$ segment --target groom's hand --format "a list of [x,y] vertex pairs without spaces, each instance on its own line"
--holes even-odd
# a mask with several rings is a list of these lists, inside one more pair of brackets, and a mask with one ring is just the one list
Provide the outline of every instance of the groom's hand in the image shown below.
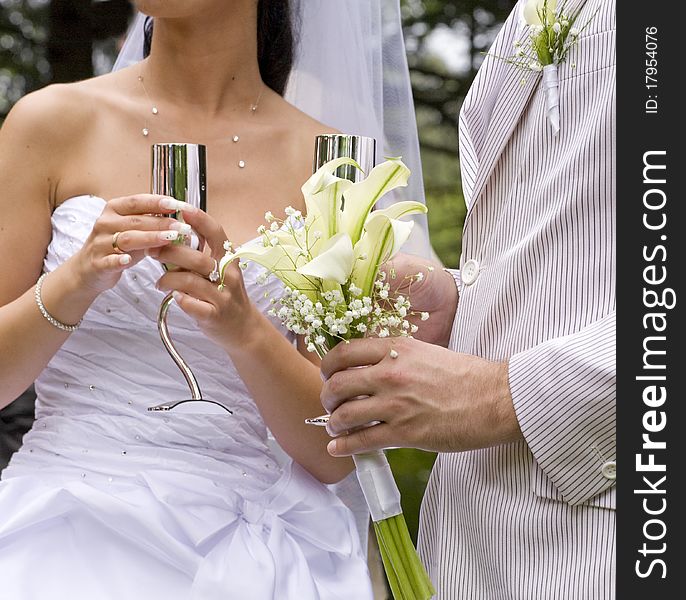
[[415,313],[427,312],[430,316],[429,320],[419,323],[417,316],[408,318],[420,327],[414,337],[424,341],[446,347],[449,341],[458,301],[458,293],[454,278],[437,263],[408,254],[398,254],[383,267],[393,295],[403,295],[409,298]]
[[388,447],[413,447],[432,451],[455,452],[493,446],[520,440],[522,436],[515,413],[509,388],[507,363],[495,363],[473,356],[454,352],[410,338],[381,339],[369,338],[338,344],[322,361],[322,371],[326,379],[321,395],[322,403],[331,414],[328,426],[329,433],[337,438],[329,444],[330,455],[341,456]]

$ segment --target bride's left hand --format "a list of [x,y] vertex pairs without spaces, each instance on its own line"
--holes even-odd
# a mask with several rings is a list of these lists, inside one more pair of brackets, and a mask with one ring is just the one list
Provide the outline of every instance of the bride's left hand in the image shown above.
[[181,309],[195,320],[204,333],[211,339],[225,348],[244,344],[259,313],[250,300],[245,289],[242,274],[235,261],[225,269],[223,290],[219,291],[219,281],[211,282],[209,276],[225,253],[223,245],[227,237],[223,229],[213,218],[203,211],[198,211],[192,215],[184,215],[185,220],[206,244],[203,252],[181,244],[170,245],[149,254],[161,262],[175,265],[176,269],[165,273],[157,282],[158,289],[165,292],[174,290],[174,299]]

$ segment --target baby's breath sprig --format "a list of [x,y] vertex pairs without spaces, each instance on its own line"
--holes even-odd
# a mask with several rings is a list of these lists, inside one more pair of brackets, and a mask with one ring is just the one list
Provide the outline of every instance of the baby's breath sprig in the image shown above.
[[[390,285],[384,272],[380,272],[374,285],[374,292],[372,296],[362,296],[362,290],[353,284],[347,287],[347,293],[337,290],[325,291],[314,301],[304,294],[287,287],[279,302],[280,307],[273,306],[269,312],[270,316],[278,318],[289,331],[303,336],[308,351],[315,352],[321,359],[337,342],[345,342],[351,339],[370,336],[384,337],[411,337],[419,328],[407,318],[414,316],[423,321],[429,318],[429,313],[412,311],[411,302],[407,296],[401,295],[391,298]],[[426,275],[421,272],[408,278],[410,282],[422,280]]]

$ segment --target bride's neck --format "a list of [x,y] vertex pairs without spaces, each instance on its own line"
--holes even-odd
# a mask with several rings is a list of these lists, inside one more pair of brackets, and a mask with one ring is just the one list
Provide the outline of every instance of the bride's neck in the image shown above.
[[260,75],[257,57],[256,14],[239,15],[227,8],[224,15],[195,20],[159,19],[155,21],[151,54],[142,66],[146,84],[150,94],[213,116],[254,103],[263,86]]

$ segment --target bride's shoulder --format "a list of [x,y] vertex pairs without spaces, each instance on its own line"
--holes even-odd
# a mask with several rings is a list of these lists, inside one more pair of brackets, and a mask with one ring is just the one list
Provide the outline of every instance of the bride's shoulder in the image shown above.
[[284,106],[284,110],[289,113],[290,122],[300,130],[306,130],[309,132],[316,132],[316,134],[329,133],[339,133],[336,129],[328,125],[317,120],[283,99]]
[[6,134],[16,136],[29,138],[36,142],[42,141],[42,146],[50,146],[58,142],[72,140],[88,127],[89,121],[96,118],[95,112],[92,107],[92,93],[84,81],[70,84],[52,84],[26,95],[17,102],[8,115],[3,125]]
[[31,137],[37,136],[47,145],[66,142],[74,143],[87,134],[93,124],[97,121],[106,102],[104,102],[113,87],[109,76],[101,76],[77,82],[52,84],[26,95],[17,102],[8,115],[2,128]]
[[[281,108],[283,112],[283,122],[288,124],[288,128],[294,138],[300,139],[305,144],[308,156],[312,148],[312,137],[327,133],[339,133],[336,129],[315,119],[288,102],[285,99],[281,98],[282,103]],[[292,143],[297,144],[297,140],[292,140]]]

